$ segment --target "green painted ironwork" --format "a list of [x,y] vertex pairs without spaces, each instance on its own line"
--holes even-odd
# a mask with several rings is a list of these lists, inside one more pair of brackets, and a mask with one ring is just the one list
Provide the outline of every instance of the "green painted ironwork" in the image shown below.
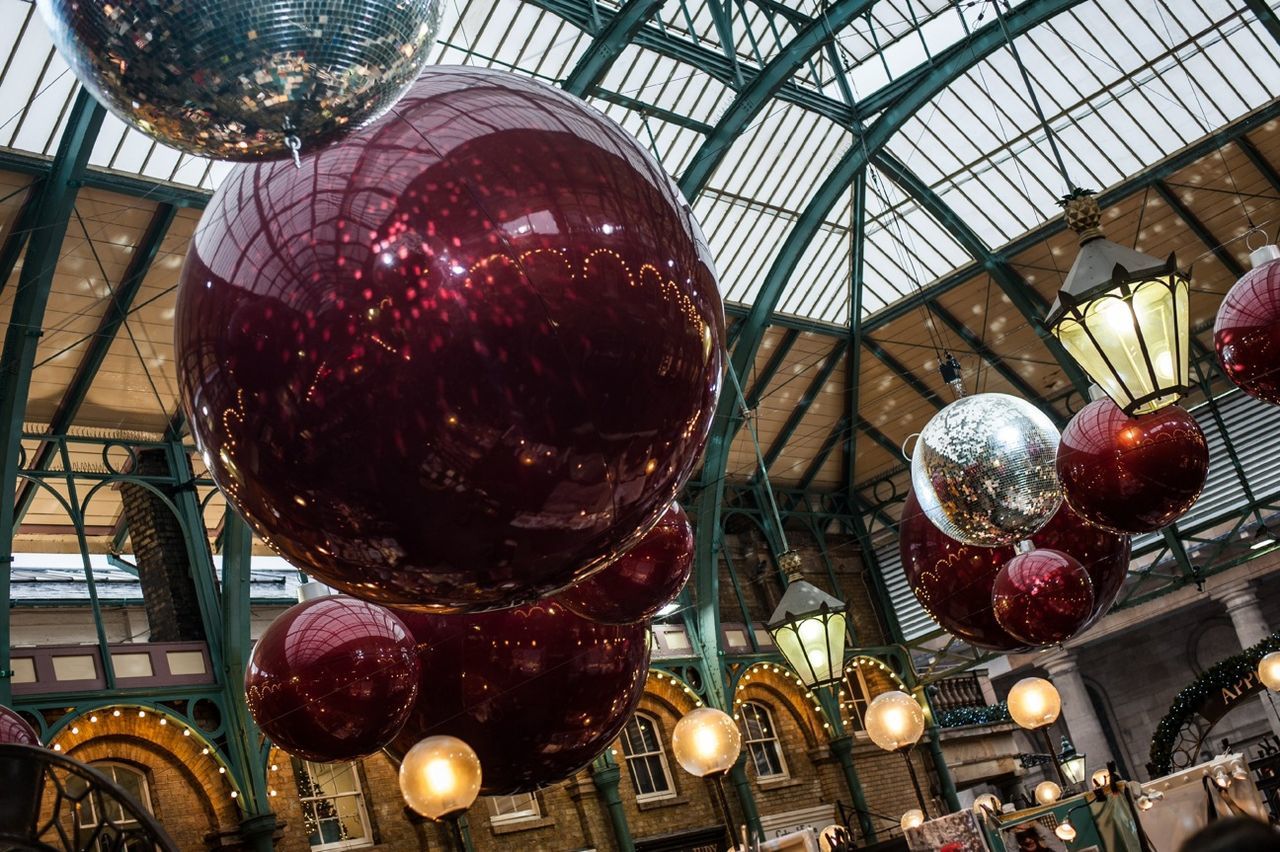
[[[157,208],[133,253],[119,285],[115,288],[72,379],[64,392],[47,430],[50,435],[64,434],[70,429],[119,330],[125,323],[132,304],[156,257],[166,234],[175,217],[177,208],[170,204],[161,204]],[[35,495],[35,487],[25,482],[17,498],[14,525],[20,524]],[[31,466],[37,470],[45,467],[54,450],[53,443],[40,443]]]
[[601,81],[616,58],[629,43],[636,33],[662,6],[665,0],[628,0],[600,31],[595,34],[591,44],[562,84],[563,89],[581,97],[591,93],[595,86]]
[[55,157],[35,203],[27,249],[10,312],[9,323],[0,357],[0,428],[3,432],[0,455],[0,705],[12,699],[9,640],[10,580],[13,548],[15,499],[21,460],[21,434],[36,352],[59,254],[75,201],[76,181],[82,176],[106,111],[82,89],[74,101]]
[[846,340],[837,342],[814,375],[812,379],[768,449],[765,453],[761,470],[756,473],[753,479],[757,479],[775,463],[814,402],[843,360],[849,346]]
[[679,182],[680,187],[687,197],[692,197],[703,189],[734,142],[757,115],[783,88],[817,51],[829,44],[840,30],[870,10],[878,0],[837,0],[827,6],[818,17],[812,20],[744,86],[695,154]]
[[32,181],[16,216],[0,248],[0,293],[4,290],[6,285],[22,255],[35,220],[38,199],[42,196],[42,179],[37,178]]

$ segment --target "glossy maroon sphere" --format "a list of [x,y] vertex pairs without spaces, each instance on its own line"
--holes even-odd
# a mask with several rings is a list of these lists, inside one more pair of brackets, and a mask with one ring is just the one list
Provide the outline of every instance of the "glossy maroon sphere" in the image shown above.
[[404,623],[388,609],[346,596],[328,596],[299,603],[275,619],[254,646],[244,681],[249,711],[263,732],[286,753],[312,761],[331,762],[364,757],[386,746],[405,722],[418,692],[419,669],[414,640]]
[[[963,544],[945,535],[922,513],[913,493],[908,493],[899,528],[901,558],[908,583],[923,607],[940,626],[966,642],[989,650],[1010,651],[1028,648],[1026,642],[1011,635],[996,620],[991,605],[995,576],[1016,553],[1012,547],[988,548]],[[1081,629],[1087,629],[1107,612],[1123,587],[1130,556],[1130,538],[1097,527],[1078,517],[1064,502],[1049,522],[1030,539],[1037,547],[1057,549],[1072,556],[1084,566],[1092,581],[1095,599],[1091,614]]]
[[1273,404],[1280,404],[1280,261],[1273,260],[1255,267],[1242,276],[1228,292],[1219,309],[1214,328],[1214,343],[1225,375],[1250,395]]
[[674,601],[686,584],[692,572],[694,557],[694,534],[686,513],[678,503],[673,502],[656,526],[636,545],[603,569],[559,594],[556,599],[579,615],[607,624],[630,624],[650,620],[665,606]]
[[0,744],[9,744],[37,746],[41,745],[38,733],[18,712],[10,708],[0,705]]
[[1205,485],[1209,464],[1208,445],[1199,424],[1186,410],[1174,404],[1140,417],[1130,417],[1107,398],[1090,403],[1078,412],[1064,430],[1058,452],[1057,467],[1065,498],[1075,512],[1096,525],[1122,533],[1134,534],[1154,531],[1168,525],[1191,508]]
[[533,601],[587,576],[638,541],[672,501],[699,459],[720,390],[724,318],[708,247],[678,190],[633,137],[582,102],[540,82],[481,68],[429,68],[391,114],[357,135],[301,161],[240,167],[222,184],[202,218],[184,266],[175,326],[181,389],[188,420],[216,482],[264,540],[291,562],[334,587],[375,602],[445,611],[480,610]]
[[1053,549],[1037,549],[1016,555],[998,571],[993,584],[991,605],[997,623],[1008,633],[1028,645],[1041,646],[1063,642],[1080,632],[1092,616],[1094,597],[1092,582],[1085,568],[1073,557]]
[[554,600],[501,611],[456,615],[401,613],[419,643],[422,666],[420,697],[403,730],[387,750],[397,759],[422,738],[439,734],[456,736],[471,745],[481,761],[484,794],[497,795],[527,792],[566,778],[587,765],[619,735],[642,696],[649,660],[646,624],[623,626],[602,625],[576,615]]

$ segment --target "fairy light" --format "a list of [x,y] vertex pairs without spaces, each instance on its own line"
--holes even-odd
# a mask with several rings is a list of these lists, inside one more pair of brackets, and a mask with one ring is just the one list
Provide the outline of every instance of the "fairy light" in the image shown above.
[[97,723],[98,719],[99,718],[95,715],[91,715],[89,721],[92,723]]
[[117,717],[117,718],[121,716],[121,710],[117,709],[113,711],[113,717]]

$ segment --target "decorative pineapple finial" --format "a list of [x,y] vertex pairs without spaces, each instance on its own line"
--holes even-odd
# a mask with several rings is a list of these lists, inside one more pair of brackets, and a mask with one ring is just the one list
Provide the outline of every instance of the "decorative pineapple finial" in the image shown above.
[[1101,210],[1093,191],[1077,187],[1059,201],[1060,205],[1064,207],[1064,216],[1069,227],[1078,234],[1080,245],[1102,236],[1101,224]]

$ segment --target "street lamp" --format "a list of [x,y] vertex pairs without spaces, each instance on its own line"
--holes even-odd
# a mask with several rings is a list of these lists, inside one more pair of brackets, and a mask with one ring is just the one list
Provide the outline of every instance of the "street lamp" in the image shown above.
[[1276,691],[1280,690],[1280,651],[1273,651],[1262,657],[1258,665],[1258,672],[1259,678],[1263,685],[1270,690]]
[[865,840],[872,841],[875,835],[863,793],[854,768],[852,738],[844,731],[836,685],[844,678],[845,643],[847,619],[845,603],[804,580],[800,572],[801,560],[797,551],[789,550],[778,556],[778,565],[786,575],[788,586],[766,626],[776,647],[803,684],[813,692],[828,719],[832,736],[829,747],[840,764],[851,794]]
[[884,750],[903,754],[922,812],[927,816],[928,810],[910,754],[911,749],[918,743],[924,731],[925,722],[923,712],[918,702],[912,697],[900,691],[888,691],[876,696],[868,705],[864,717],[864,724],[868,735],[875,744]]
[[689,712],[677,722],[672,734],[672,750],[680,766],[695,777],[712,778],[729,843],[733,843],[733,820],[723,788],[723,778],[731,769],[741,753],[741,735],[733,719],[721,711],[708,707],[702,707]]
[[1174,255],[1163,261],[1105,239],[1100,228],[1101,210],[1091,191],[1078,190],[1063,200],[1067,224],[1079,234],[1080,250],[1044,323],[1064,348],[1121,409],[1131,416],[1149,413],[1176,402],[1190,390],[1189,367],[1190,326],[1188,274],[1178,269]]
[[[1041,731],[1049,754],[1054,756],[1054,748],[1048,729],[1059,716],[1061,709],[1061,698],[1056,688],[1046,679],[1035,677],[1028,677],[1019,681],[1010,689],[1006,702],[1010,715],[1014,722],[1024,729]],[[1067,781],[1062,767],[1055,755],[1052,760],[1060,785],[1066,785]]]
[[399,782],[403,798],[412,810],[435,821],[448,823],[458,852],[466,851],[459,819],[476,800],[481,786],[481,765],[475,752],[468,744],[457,738],[449,736],[432,736],[422,740],[409,749],[402,760],[399,773]]
[[799,553],[788,551],[779,557],[779,565],[787,571],[788,586],[767,625],[770,636],[788,664],[809,689],[836,683],[842,679],[845,654],[846,604],[803,579],[799,573]]
[[1058,755],[1058,762],[1067,781],[1071,784],[1079,784],[1085,779],[1086,755],[1077,753],[1073,744],[1064,736],[1061,740],[1061,750]]

